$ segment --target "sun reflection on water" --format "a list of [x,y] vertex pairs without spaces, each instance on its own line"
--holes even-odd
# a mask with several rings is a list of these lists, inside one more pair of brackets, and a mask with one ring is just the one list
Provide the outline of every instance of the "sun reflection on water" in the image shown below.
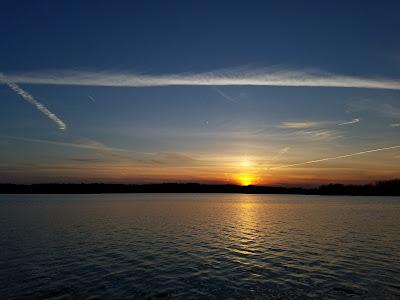
[[241,195],[240,200],[234,204],[235,208],[235,226],[233,231],[229,236],[230,250],[236,254],[232,256],[236,260],[242,264],[252,264],[248,259],[255,254],[261,242],[258,239],[258,222],[257,211],[258,203],[252,199],[253,197],[249,195]]

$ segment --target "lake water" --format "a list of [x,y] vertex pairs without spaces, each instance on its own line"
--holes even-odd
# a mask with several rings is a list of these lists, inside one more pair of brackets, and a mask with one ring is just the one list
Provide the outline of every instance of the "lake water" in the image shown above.
[[94,297],[147,299],[174,298],[234,299],[347,298],[361,298],[400,299],[400,197],[349,197],[270,195],[207,194],[110,194],[106,195],[0,195],[0,299],[38,298],[77,299]]

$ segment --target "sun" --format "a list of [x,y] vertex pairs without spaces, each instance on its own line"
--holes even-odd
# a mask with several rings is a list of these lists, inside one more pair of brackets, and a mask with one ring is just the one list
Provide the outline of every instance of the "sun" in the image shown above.
[[249,176],[243,175],[239,177],[239,181],[242,186],[247,186],[253,184],[253,178]]

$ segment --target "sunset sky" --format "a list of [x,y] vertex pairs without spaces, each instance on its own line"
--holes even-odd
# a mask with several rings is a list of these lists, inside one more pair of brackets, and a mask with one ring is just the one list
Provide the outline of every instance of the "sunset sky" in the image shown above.
[[112,182],[135,183],[160,182],[196,182],[211,183],[309,185],[331,182],[358,183],[400,177],[400,1],[52,1],[2,1],[0,13],[0,101],[0,182],[21,183],[54,182]]

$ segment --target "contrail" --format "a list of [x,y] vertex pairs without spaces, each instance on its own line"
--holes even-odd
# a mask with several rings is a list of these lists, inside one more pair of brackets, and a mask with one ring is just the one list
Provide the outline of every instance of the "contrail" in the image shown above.
[[14,91],[18,94],[28,102],[33,105],[41,112],[58,125],[59,129],[64,130],[66,129],[66,124],[53,113],[47,109],[45,105],[44,105],[38,101],[30,94],[17,85],[17,84],[7,80],[0,72],[0,80],[2,81]]
[[287,153],[290,149],[290,147],[285,147],[283,148],[276,153],[269,161],[270,163],[274,161],[279,157]]
[[254,70],[232,69],[198,73],[194,73],[148,74],[116,72],[94,72],[66,71],[8,74],[8,79],[13,82],[18,83],[57,85],[105,86],[116,87],[144,87],[167,86],[273,86],[298,87],[322,87],[355,88],[385,89],[400,90],[400,78],[393,79],[378,77],[363,77],[335,74],[324,72],[296,70],[280,70],[260,69]]
[[268,168],[271,169],[276,169],[287,168],[304,165],[333,160],[350,157],[360,155],[376,152],[381,151],[389,150],[393,149],[400,148],[400,144],[395,146],[387,147],[358,152],[349,154],[332,157],[325,158],[314,160],[298,163]]
[[212,88],[220,95],[224,98],[229,102],[237,104],[237,101],[220,90],[218,87],[214,86]]

